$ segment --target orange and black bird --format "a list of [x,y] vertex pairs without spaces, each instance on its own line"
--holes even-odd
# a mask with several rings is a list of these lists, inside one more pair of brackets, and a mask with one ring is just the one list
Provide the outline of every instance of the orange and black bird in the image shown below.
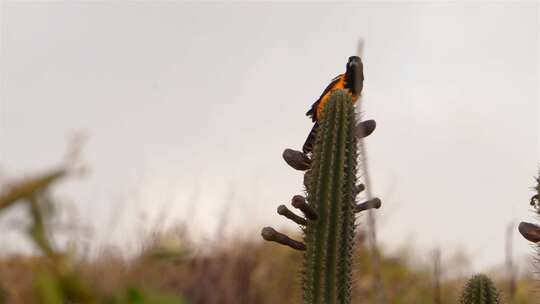
[[323,109],[331,94],[338,89],[345,89],[352,96],[353,103],[357,101],[362,91],[364,78],[363,71],[363,64],[359,56],[350,56],[346,66],[346,72],[335,77],[325,89],[321,95],[306,114],[306,115],[311,117],[314,125],[303,146],[303,152],[306,154],[312,152],[317,130],[322,117]]

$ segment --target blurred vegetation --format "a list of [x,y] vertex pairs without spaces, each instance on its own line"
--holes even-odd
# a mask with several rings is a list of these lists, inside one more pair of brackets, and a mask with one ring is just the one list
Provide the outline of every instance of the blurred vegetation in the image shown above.
[[[198,252],[193,248],[173,248],[166,255],[164,247],[148,248],[134,259],[125,259],[118,253],[110,252],[95,259],[77,262],[76,269],[70,277],[57,277],[53,274],[40,272],[49,262],[45,256],[15,256],[5,257],[0,260],[0,282],[6,303],[57,303],[63,290],[80,298],[88,290],[111,303],[181,303],[160,294],[183,296],[190,303],[259,303],[263,304],[278,303],[290,304],[301,303],[301,283],[300,266],[302,254],[277,245],[260,241],[237,241],[231,245],[224,245],[204,254]],[[404,249],[391,255],[382,255],[381,270],[388,302],[395,304],[434,303],[433,278],[430,265],[414,263],[410,257],[412,252]],[[355,278],[352,285],[353,293],[353,303],[374,303],[369,252],[361,243],[355,251]],[[443,278],[441,282],[441,303],[458,303],[461,291],[467,278],[460,276],[452,278]],[[517,294],[514,303],[534,303],[534,280],[530,277],[521,277],[517,283]],[[507,285],[503,278],[495,281],[500,288]],[[91,299],[74,303],[94,303]]]
[[[121,304],[126,303],[153,304],[180,304],[185,303],[182,297],[157,293],[143,287],[125,286],[108,292],[96,284],[92,284],[92,280],[82,275],[83,264],[75,262],[75,258],[56,247],[52,241],[51,232],[51,220],[55,214],[55,205],[51,193],[51,188],[64,178],[82,172],[82,168],[78,167],[78,153],[80,148],[76,143],[71,149],[65,162],[43,174],[38,174],[13,182],[2,184],[0,190],[0,215],[7,209],[17,204],[26,207],[30,222],[26,230],[28,238],[32,241],[39,254],[30,257],[14,256],[4,256],[0,261],[0,303],[35,303],[52,304],[75,303],[100,303]],[[95,277],[95,281],[103,279]]]
[[[56,246],[51,241],[50,219],[54,216],[55,200],[50,191],[58,182],[77,173],[77,168],[70,163],[66,163],[46,173],[3,184],[0,189],[0,220],[4,211],[15,204],[26,205],[30,222],[26,236],[35,244],[36,252],[30,255],[0,255],[0,303],[26,304],[39,303],[49,304],[64,303],[103,303],[108,304],[135,303],[139,304],[200,303],[239,303],[276,304],[301,303],[301,270],[302,253],[280,246],[258,240],[258,234],[249,240],[236,239],[206,244],[204,252],[196,247],[182,229],[177,228],[154,234],[147,239],[141,240],[143,249],[137,256],[127,258],[120,252],[109,250],[95,258],[82,258]],[[436,289],[440,294],[436,303],[458,303],[461,290],[467,280],[462,275],[444,275],[435,279],[431,260],[418,261],[413,259],[412,249],[403,249],[389,255],[381,248],[381,274],[385,288],[384,292],[389,303],[434,303]],[[353,303],[373,303],[371,259],[365,241],[365,233],[360,230],[357,235],[356,245],[353,254],[353,270],[352,293]],[[513,301],[508,303],[534,303],[534,279],[529,276],[518,277],[516,293]],[[467,267],[466,259],[454,259],[455,265],[442,263],[441,269]],[[508,284],[503,276],[494,273],[495,283],[503,293]]]

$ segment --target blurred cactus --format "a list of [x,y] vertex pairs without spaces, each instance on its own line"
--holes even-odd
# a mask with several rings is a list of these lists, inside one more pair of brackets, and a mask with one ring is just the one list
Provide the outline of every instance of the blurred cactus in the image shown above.
[[472,277],[466,284],[463,290],[460,301],[461,304],[496,304],[500,303],[500,296],[498,291],[491,280],[485,275],[480,274]]
[[279,243],[304,252],[303,279],[304,303],[351,303],[352,253],[354,242],[356,213],[381,206],[381,201],[377,197],[361,204],[356,204],[356,195],[366,187],[357,184],[357,162],[358,154],[357,139],[370,135],[375,129],[375,121],[371,120],[357,125],[353,102],[350,95],[344,90],[336,90],[330,97],[323,110],[324,114],[318,129],[311,159],[301,152],[288,149],[283,153],[283,158],[292,168],[306,172],[304,176],[307,198],[297,195],[292,198],[292,206],[301,211],[304,217],[296,215],[284,205],[279,206],[278,213],[303,227],[304,243],[294,240],[270,227],[265,227],[261,234],[265,240]]

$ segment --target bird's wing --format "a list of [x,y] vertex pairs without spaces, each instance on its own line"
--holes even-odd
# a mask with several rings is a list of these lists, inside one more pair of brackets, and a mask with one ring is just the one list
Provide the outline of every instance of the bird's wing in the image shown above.
[[344,74],[340,74],[332,79],[331,83],[327,86],[315,103],[313,104],[308,112],[306,112],[306,116],[310,116],[311,117],[313,122],[317,121],[316,112],[318,105],[321,100],[337,83],[343,75]]

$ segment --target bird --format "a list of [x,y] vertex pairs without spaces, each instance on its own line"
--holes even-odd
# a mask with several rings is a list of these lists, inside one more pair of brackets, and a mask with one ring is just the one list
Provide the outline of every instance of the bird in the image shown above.
[[354,104],[360,97],[363,87],[364,76],[363,71],[363,64],[359,56],[350,56],[346,65],[346,72],[333,78],[316,101],[312,105],[308,112],[307,110],[306,116],[310,116],[314,124],[302,148],[304,154],[308,154],[312,152],[318,127],[323,115],[323,110],[326,103],[328,102],[329,98],[333,92],[339,89],[345,89],[351,96]]

